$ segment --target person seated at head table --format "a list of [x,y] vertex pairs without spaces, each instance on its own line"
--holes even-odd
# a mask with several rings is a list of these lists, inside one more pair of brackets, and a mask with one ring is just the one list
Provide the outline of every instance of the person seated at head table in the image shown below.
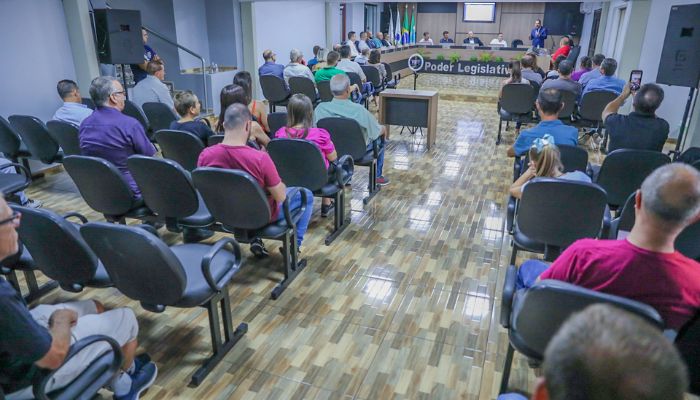
[[587,56],[583,56],[580,60],[580,68],[572,73],[571,78],[574,81],[578,82],[582,75],[586,73],[587,72],[591,71],[592,67],[592,63],[591,58]]
[[[224,124],[225,120],[225,112],[228,107],[233,104],[241,104],[247,107],[250,104],[251,100],[246,89],[242,86],[234,84],[230,84],[221,89],[220,100],[221,108],[217,125],[215,131],[220,134],[224,132],[225,128]],[[250,134],[249,140],[261,148],[266,147],[270,140],[270,139],[258,122],[252,120],[252,114],[251,116],[251,126],[249,130]]]
[[292,49],[290,52],[290,63],[285,67],[283,73],[285,82],[288,86],[290,77],[303,77],[308,79],[314,82],[314,76],[309,68],[304,63],[303,54],[300,50],[296,49]]
[[483,46],[483,43],[478,37],[474,36],[474,35],[473,31],[469,31],[467,36],[463,41],[464,44],[474,45]]
[[540,90],[555,89],[562,91],[568,91],[575,95],[575,98],[579,98],[582,88],[580,84],[571,79],[571,75],[573,68],[573,63],[563,58],[558,64],[558,77],[555,79],[548,79],[543,82]]
[[264,132],[268,133],[269,131],[267,108],[262,102],[253,99],[252,94],[252,77],[250,73],[246,71],[241,71],[236,73],[233,79],[233,84],[241,86],[245,91],[246,95],[250,100],[248,107],[254,122],[256,122],[260,125]]
[[374,39],[373,39],[377,44],[377,48],[388,47],[390,46],[390,43],[386,40],[385,39],[385,35],[381,32],[377,32]]
[[92,114],[93,110],[92,110],[82,103],[82,97],[76,82],[66,79],[57,82],[57,91],[63,102],[62,106],[56,110],[52,118],[54,120],[66,122],[79,127],[83,120]]
[[165,76],[165,72],[163,64],[157,61],[148,61],[146,69],[147,76],[133,87],[133,94],[132,98],[134,103],[142,109],[144,103],[151,102],[156,102],[165,104],[171,109],[176,112],[169,88],[162,82]]
[[454,43],[454,41],[453,39],[449,37],[449,31],[444,31],[440,40],[440,43],[443,44],[447,44]]
[[498,33],[498,34],[497,38],[492,39],[490,43],[491,46],[495,46],[508,47],[508,43],[504,38],[504,37],[503,33]]
[[424,32],[423,35],[422,39],[418,42],[420,43],[429,44],[429,45],[433,45],[433,41],[430,37],[430,36],[429,32]]
[[196,121],[195,119],[199,117],[201,110],[201,104],[196,95],[192,91],[188,90],[177,93],[175,97],[175,107],[181,118],[179,120],[171,122],[169,129],[174,130],[180,130],[189,132],[201,139],[205,147],[209,137],[215,134],[203,120]]

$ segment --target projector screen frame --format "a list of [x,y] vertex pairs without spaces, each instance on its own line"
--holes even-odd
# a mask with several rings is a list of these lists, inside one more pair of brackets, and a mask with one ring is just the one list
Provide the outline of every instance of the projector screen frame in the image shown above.
[[[463,7],[463,17],[462,22],[483,23],[494,23],[496,18],[496,9],[497,5],[496,2],[478,1],[465,1]],[[479,20],[467,19],[467,7],[469,4],[486,5],[492,5],[492,11],[490,20]]]

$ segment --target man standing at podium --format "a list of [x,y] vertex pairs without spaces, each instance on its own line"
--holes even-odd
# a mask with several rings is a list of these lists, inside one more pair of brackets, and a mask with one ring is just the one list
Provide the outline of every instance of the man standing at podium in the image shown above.
[[542,23],[540,19],[535,20],[535,27],[531,31],[530,38],[532,41],[532,48],[541,48],[545,47],[545,41],[548,35],[547,28],[542,26]]

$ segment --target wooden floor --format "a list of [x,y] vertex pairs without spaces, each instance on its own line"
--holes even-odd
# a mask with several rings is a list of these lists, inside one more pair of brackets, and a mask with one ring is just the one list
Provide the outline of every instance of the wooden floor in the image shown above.
[[[368,169],[357,168],[352,187],[352,225],[329,247],[322,242],[332,226],[332,218],[321,219],[318,199],[303,248],[309,266],[277,301],[269,300],[270,291],[282,277],[277,242],[267,242],[273,256],[262,262],[253,258],[244,245],[244,267],[230,289],[234,323],[248,322],[250,331],[197,389],[187,387],[190,377],[211,349],[206,310],[169,308],[162,314],[149,313],[114,289],[89,289],[78,295],[58,290],[40,301],[54,302],[95,297],[110,307],[129,306],[136,311],[140,325],[140,348],[151,355],[159,368],[158,378],[144,399],[226,399],[231,398],[290,399],[337,398],[372,399],[398,398],[495,399],[508,338],[498,323],[501,282],[509,254],[508,238],[504,234],[506,194],[512,174],[512,162],[503,155],[513,139],[512,129],[505,134],[502,146],[494,146],[497,124],[495,100],[499,79],[421,75],[418,88],[440,90],[438,144],[426,152],[422,138],[393,131],[387,150],[384,174],[393,181],[366,206],[362,204]],[[93,220],[103,220],[86,206],[65,171],[37,180],[28,191],[30,197],[42,200],[46,208],[59,212],[80,211]],[[525,390],[531,389],[536,378],[517,355],[510,386]],[[172,244],[181,238],[162,229],[163,239]],[[401,86],[412,87],[412,79],[405,79]]]

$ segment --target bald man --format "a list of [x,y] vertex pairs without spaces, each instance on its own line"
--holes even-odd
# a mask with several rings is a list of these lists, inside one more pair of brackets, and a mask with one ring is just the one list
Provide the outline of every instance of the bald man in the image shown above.
[[537,280],[554,279],[568,282],[586,288],[632,299],[652,306],[660,313],[669,328],[678,330],[700,310],[700,263],[684,256],[674,249],[675,238],[688,226],[700,220],[700,172],[687,164],[674,163],[658,168],[645,179],[635,198],[635,223],[628,237],[621,240],[603,240],[585,239],[577,241],[569,247],[549,266],[541,261],[529,260],[522,264],[518,272],[518,286],[523,289],[532,286]]

